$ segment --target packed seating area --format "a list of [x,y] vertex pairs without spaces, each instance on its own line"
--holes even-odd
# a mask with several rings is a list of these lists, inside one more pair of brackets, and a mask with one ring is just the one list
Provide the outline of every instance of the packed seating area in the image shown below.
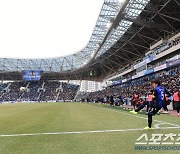
[[0,86],[0,102],[13,101],[13,102],[16,101],[72,101],[74,98],[79,88],[79,86],[78,85],[70,84],[64,82],[54,81],[30,81],[28,82],[22,81],[18,82],[11,82],[1,83]]
[[[52,100],[56,100],[56,97],[58,93],[56,89],[59,87],[60,83],[53,81],[49,82],[51,81],[47,81],[43,84],[45,85],[39,90],[41,91],[40,100],[45,101]],[[44,90],[45,89],[47,90]]]
[[155,74],[148,75],[141,78],[129,81],[128,81],[125,83],[119,85],[107,87],[107,88],[101,91],[97,91],[95,92],[89,93],[89,95],[84,98],[82,96],[82,99],[88,99],[88,101],[97,102],[106,102],[110,100],[110,96],[113,96],[114,100],[122,98],[127,99],[131,99],[134,92],[138,92],[141,98],[147,99],[149,92],[153,89],[152,85],[152,81],[155,79],[159,79],[161,81],[162,85],[166,87],[167,90],[171,93],[173,93],[174,89],[176,88],[180,89],[180,67],[178,67],[168,70],[159,72]]

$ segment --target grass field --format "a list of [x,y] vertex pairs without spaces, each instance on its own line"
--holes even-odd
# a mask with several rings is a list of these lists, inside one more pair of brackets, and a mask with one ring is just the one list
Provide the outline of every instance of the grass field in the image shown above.
[[147,124],[147,115],[141,114],[133,115],[126,111],[117,107],[110,107],[107,105],[102,105],[91,103],[90,104],[84,103],[19,103],[17,104],[0,104],[0,154],[57,154],[67,154],[71,153],[82,154],[111,154],[118,153],[116,154],[147,153],[161,153],[165,154],[174,153],[180,154],[180,150],[161,150],[157,151],[147,150],[142,151],[140,150],[135,150],[135,145],[136,139],[140,137],[145,132],[149,137],[153,134],[167,134],[169,133],[180,134],[180,129],[175,128],[180,125],[180,117],[176,117],[168,115],[155,116],[153,124],[154,127],[160,127],[160,129],[146,130],[142,130]]

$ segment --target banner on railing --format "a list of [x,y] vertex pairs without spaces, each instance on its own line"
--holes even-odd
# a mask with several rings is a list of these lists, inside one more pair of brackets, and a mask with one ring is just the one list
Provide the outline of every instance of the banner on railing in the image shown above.
[[154,68],[154,72],[156,72],[164,69],[168,67],[167,66],[166,64],[163,64],[159,66]]
[[151,69],[147,70],[146,70],[144,74],[145,75],[150,74],[154,72],[154,68]]
[[178,60],[171,61],[167,63],[167,67],[170,67],[180,64],[180,59],[176,59]]

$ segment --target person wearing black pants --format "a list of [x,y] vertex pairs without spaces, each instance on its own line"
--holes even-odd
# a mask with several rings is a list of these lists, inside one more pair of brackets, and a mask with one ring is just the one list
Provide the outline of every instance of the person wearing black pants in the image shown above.
[[[156,107],[151,108],[148,113],[148,126],[144,128],[146,129],[151,129],[152,121],[152,116],[157,115],[155,114],[159,112],[158,111],[162,108],[160,106],[156,106]],[[148,127],[149,128],[147,128],[147,127]]]
[[154,90],[153,93],[153,106],[149,112],[148,113],[148,126],[143,129],[153,129],[151,128],[152,124],[152,116],[157,115],[155,114],[159,112],[158,111],[162,108],[163,104],[165,101],[165,93],[166,95],[167,93],[168,97],[172,95],[164,88],[164,87],[160,85],[160,81],[159,80],[155,80],[153,83]]
[[148,101],[144,101],[136,110],[135,108],[135,112],[139,112],[141,110],[146,106],[146,112],[148,112],[149,108],[149,102]]
[[141,102],[139,107],[138,105],[138,108],[132,111],[130,111],[130,113],[134,114],[138,114],[136,113],[138,112],[144,108],[146,105],[146,113],[147,115],[150,107],[152,108],[152,99],[153,101],[152,96],[153,91],[152,90],[149,92],[148,101],[139,100],[143,102],[141,105]]
[[144,108],[146,105],[146,113],[148,113],[149,109],[149,102],[148,101],[144,101],[141,105],[141,102],[137,109],[130,111],[130,113],[134,114],[138,114],[136,113],[138,112]]

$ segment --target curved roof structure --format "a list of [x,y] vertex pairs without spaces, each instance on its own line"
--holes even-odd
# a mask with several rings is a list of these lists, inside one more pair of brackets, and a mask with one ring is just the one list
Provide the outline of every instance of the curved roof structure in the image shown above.
[[61,57],[46,59],[21,59],[5,58],[1,58],[0,61],[1,66],[2,70],[7,71],[18,71],[30,69],[33,70],[40,70],[48,72],[60,72],[74,70],[84,66],[86,64],[93,58],[104,38],[109,29],[106,24],[113,22],[115,19],[123,3],[119,3],[118,0],[105,0],[104,4],[103,5],[92,35],[86,47],[80,51],[74,54],[69,56]]
[[[17,79],[18,80],[22,79],[22,70],[39,70],[43,71],[42,80],[49,79],[53,80],[64,79],[78,79],[101,80],[110,74],[129,63],[133,63],[133,61],[144,56],[145,52],[147,52],[150,46],[150,44],[167,34],[179,31],[180,21],[178,14],[178,10],[180,7],[179,2],[175,0],[126,0],[122,4],[117,0],[105,0],[104,2],[97,21],[90,39],[86,47],[81,51],[69,56],[46,59],[20,59],[0,58],[0,74],[1,78],[11,80]],[[89,71],[93,71],[95,72],[93,76],[89,76]]]

